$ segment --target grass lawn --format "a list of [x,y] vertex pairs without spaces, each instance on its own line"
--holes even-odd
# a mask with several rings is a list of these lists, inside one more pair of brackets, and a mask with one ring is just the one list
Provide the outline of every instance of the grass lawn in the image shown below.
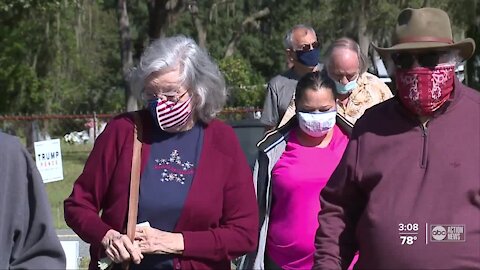
[[76,145],[72,145],[65,143],[62,140],[61,148],[63,168],[64,180],[47,183],[45,185],[50,203],[51,207],[51,211],[53,218],[55,227],[58,229],[68,228],[64,220],[63,202],[71,193],[74,182],[81,173],[87,158],[93,146],[92,144]]

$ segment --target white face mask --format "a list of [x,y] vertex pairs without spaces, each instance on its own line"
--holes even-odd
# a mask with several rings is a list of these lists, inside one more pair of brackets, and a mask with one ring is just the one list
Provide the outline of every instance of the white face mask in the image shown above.
[[303,112],[299,112],[297,113],[299,124],[300,129],[307,134],[312,137],[321,137],[328,133],[334,126],[336,122],[336,111],[329,111],[327,112],[311,112],[307,113]]

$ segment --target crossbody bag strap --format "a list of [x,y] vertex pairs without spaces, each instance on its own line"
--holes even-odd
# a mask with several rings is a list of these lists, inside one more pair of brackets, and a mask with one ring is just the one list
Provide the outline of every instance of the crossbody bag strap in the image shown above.
[[[142,144],[140,140],[142,133],[142,125],[140,116],[138,112],[133,112],[134,123],[133,142],[133,151],[131,169],[131,176],[129,194],[128,210],[127,221],[127,227],[126,229],[127,235],[132,242],[133,243],[135,235],[135,230],[137,222],[138,208],[139,186],[140,182],[141,162],[141,152]],[[124,270],[130,270],[130,263],[126,262],[121,265]]]
[[128,210],[127,227],[127,235],[133,243],[135,234],[135,229],[137,222],[138,207],[140,178],[141,166],[141,152],[142,144],[140,140],[142,136],[142,125],[139,113],[137,111],[133,113],[135,125],[134,129],[133,148],[133,152],[131,170],[131,176],[129,198]]

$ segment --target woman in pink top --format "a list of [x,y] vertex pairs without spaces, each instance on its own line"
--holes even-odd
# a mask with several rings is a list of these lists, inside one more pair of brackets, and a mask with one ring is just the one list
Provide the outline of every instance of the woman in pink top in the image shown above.
[[258,252],[246,257],[241,266],[244,269],[311,269],[313,265],[314,245],[315,233],[319,225],[317,219],[320,208],[319,195],[341,158],[348,142],[348,136],[336,124],[335,83],[324,73],[315,72],[307,74],[298,81],[295,95],[296,115],[291,121],[284,126],[266,135],[258,144],[260,151],[254,173],[260,210],[260,219],[261,225]]

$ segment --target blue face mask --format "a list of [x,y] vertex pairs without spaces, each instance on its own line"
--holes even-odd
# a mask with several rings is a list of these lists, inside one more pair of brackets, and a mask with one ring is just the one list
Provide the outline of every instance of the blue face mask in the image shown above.
[[317,47],[313,49],[305,52],[306,51],[295,51],[297,58],[298,62],[299,62],[304,65],[310,67],[315,67],[319,62],[320,55],[320,51]]
[[358,87],[358,84],[356,80],[353,80],[344,85],[336,81],[335,80],[336,90],[338,94],[347,94],[351,93],[354,89]]

